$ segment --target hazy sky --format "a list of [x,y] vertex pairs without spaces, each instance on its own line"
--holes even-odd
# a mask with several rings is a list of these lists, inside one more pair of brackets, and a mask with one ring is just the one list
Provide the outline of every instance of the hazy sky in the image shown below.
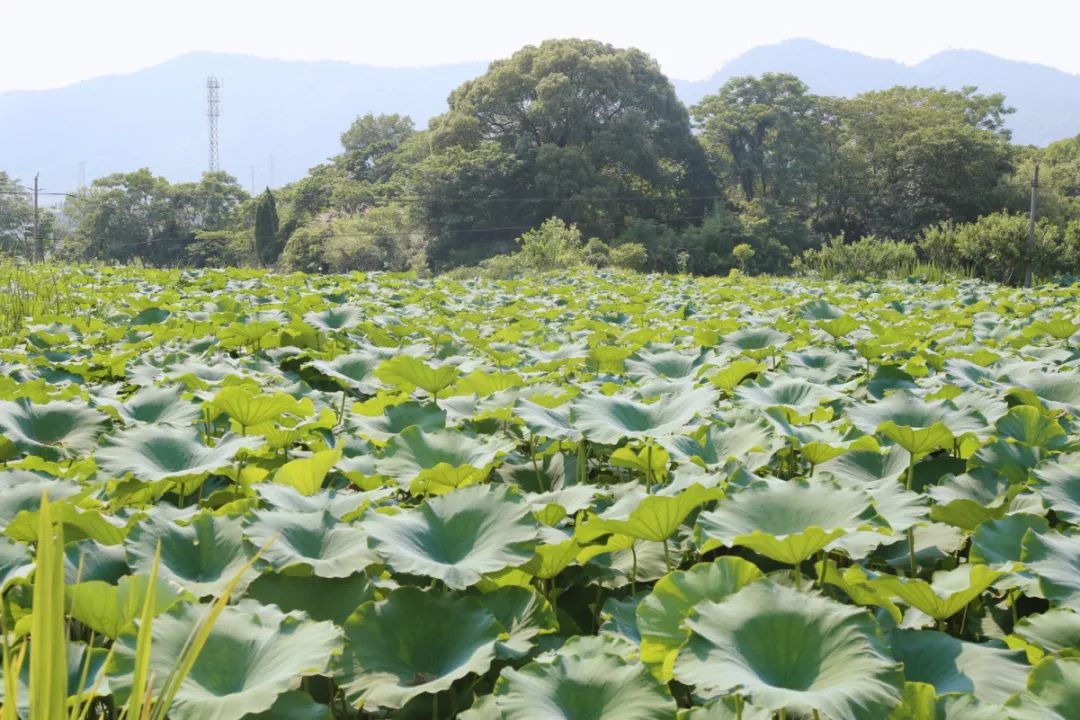
[[332,59],[379,65],[423,65],[504,57],[522,45],[553,37],[592,37],[618,45],[639,47],[656,57],[669,76],[698,80],[748,48],[794,37],[808,37],[833,46],[913,63],[946,48],[974,48],[1013,59],[1042,63],[1080,74],[1080,45],[1076,41],[1080,2],[1067,0],[767,0],[731,2],[724,0],[553,0],[519,3],[508,0],[399,0],[374,2],[339,0],[57,0],[43,3],[0,0],[0,90],[56,87],[103,74],[134,71],[191,51],[206,50],[245,53],[285,59]]

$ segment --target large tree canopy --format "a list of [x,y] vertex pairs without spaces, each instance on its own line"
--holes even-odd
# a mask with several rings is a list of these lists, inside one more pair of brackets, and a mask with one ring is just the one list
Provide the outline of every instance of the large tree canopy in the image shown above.
[[[632,218],[643,217],[678,223],[699,219],[712,187],[702,151],[691,132],[688,114],[655,61],[640,51],[584,40],[554,40],[523,48],[508,59],[493,63],[486,74],[462,85],[451,94],[449,111],[432,122],[429,152],[434,156],[421,162],[416,182],[428,195],[432,230],[439,240],[431,259],[451,263],[470,246],[480,255],[489,254],[504,242],[553,215],[579,225],[586,234],[618,235]],[[484,222],[507,228],[488,235],[464,232]],[[475,205],[499,205],[499,209],[462,208],[462,197],[472,197]],[[457,182],[461,174],[470,178],[471,194]],[[439,172],[453,166],[454,172]]]

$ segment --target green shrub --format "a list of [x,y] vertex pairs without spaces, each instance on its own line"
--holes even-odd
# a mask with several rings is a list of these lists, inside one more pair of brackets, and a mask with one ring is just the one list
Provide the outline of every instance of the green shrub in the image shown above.
[[918,264],[918,258],[915,248],[912,244],[869,236],[852,243],[845,242],[843,237],[836,237],[818,249],[807,250],[793,262],[792,267],[797,273],[815,275],[828,279],[838,278],[853,279],[905,277],[911,274]]
[[556,217],[551,217],[539,226],[524,233],[516,240],[521,249],[514,255],[525,269],[540,271],[546,271],[567,269],[584,263],[586,254],[582,236],[576,225],[567,223]]
[[[976,222],[956,225],[945,223],[933,226],[923,233],[918,243],[920,253],[931,263],[949,271],[965,272],[979,278],[1008,284],[1018,284],[1023,281],[1028,260],[1029,220],[1026,215],[1001,212],[980,217]],[[1062,234],[1057,226],[1041,220],[1036,226],[1033,268],[1036,275],[1046,277],[1077,272],[1077,261],[1072,250],[1062,246]]]
[[637,243],[625,243],[610,249],[610,264],[615,267],[628,270],[639,271],[645,270],[648,264],[648,254],[644,245]]
[[200,231],[195,234],[195,240],[185,248],[184,260],[191,266],[198,268],[208,267],[215,268],[238,267],[250,264],[252,259],[251,233],[243,231]]

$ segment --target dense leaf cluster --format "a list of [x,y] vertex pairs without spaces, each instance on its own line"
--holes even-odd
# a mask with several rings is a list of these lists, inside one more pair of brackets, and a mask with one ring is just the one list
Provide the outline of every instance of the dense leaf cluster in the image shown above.
[[[131,694],[136,632],[150,582],[157,577],[150,678],[156,693],[216,595],[233,594],[169,711],[175,720],[305,718],[644,719],[763,718],[1071,718],[1080,700],[1080,360],[1076,289],[1021,290],[971,281],[951,284],[775,282],[606,274],[552,275],[516,282],[421,280],[405,275],[287,276],[250,271],[165,271],[72,268],[64,281],[96,289],[67,314],[35,317],[0,346],[0,577],[7,642],[17,656],[34,617],[35,546],[42,496],[64,529],[71,691],[102,697],[93,713],[106,717]],[[3,686],[25,698],[21,680]]]

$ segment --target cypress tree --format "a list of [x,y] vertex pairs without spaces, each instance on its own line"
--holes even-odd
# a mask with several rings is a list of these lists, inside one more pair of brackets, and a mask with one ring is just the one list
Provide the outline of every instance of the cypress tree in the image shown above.
[[277,260],[282,250],[278,236],[279,224],[275,199],[273,194],[268,187],[259,197],[256,208],[254,232],[254,242],[256,259],[260,265],[267,266],[274,264]]

